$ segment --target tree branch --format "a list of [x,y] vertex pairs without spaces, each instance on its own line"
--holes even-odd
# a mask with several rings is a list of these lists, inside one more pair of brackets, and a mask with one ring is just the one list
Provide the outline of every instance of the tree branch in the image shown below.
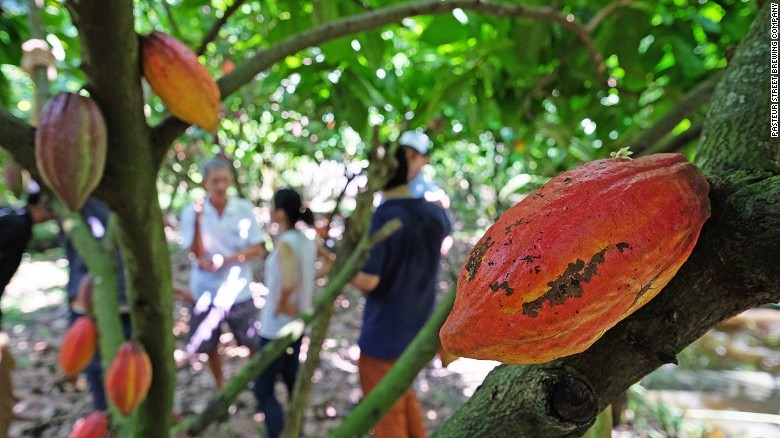
[[631,4],[633,0],[618,0],[614,2],[607,5],[601,9],[585,24],[584,28],[589,34],[593,32],[604,19],[619,9],[627,6]]
[[[437,431],[437,435],[450,437],[503,436],[567,437],[581,435],[593,421],[596,415],[632,384],[662,364],[676,361],[675,355],[720,321],[750,308],[780,300],[780,259],[772,255],[780,253],[780,175],[760,168],[772,164],[769,154],[752,152],[757,142],[767,146],[766,124],[750,123],[740,125],[732,121],[723,134],[733,140],[726,147],[736,152],[712,153],[708,149],[720,147],[719,138],[702,139],[701,151],[720,175],[709,177],[712,216],[705,224],[694,251],[670,283],[649,303],[615,326],[586,351],[541,365],[523,366],[502,365],[492,372],[470,400]],[[752,47],[756,56],[736,56],[718,90],[727,90],[769,75],[755,72],[759,67],[766,68],[768,5],[764,6],[741,48]],[[725,91],[714,96],[707,124],[722,123],[725,114],[743,113],[748,118],[766,114],[768,86],[763,89],[746,88],[760,97],[741,99]],[[744,70],[752,71],[749,78],[743,78]],[[735,165],[737,170],[723,171]]]
[[632,141],[628,140],[621,145],[623,146],[630,146],[632,151],[636,154],[641,154],[645,152],[661,140],[679,124],[683,119],[691,117],[700,107],[710,101],[715,88],[724,76],[723,70],[714,73],[704,81],[698,84],[686,94],[683,97],[674,107],[660,118],[655,124],[645,131],[636,139]]
[[[664,363],[675,362],[675,355],[720,321],[753,307],[780,300],[780,261],[766,259],[765,254],[780,254],[780,176],[749,183],[733,184],[720,179],[712,181],[713,215],[706,224],[694,252],[674,278],[661,293],[646,305],[611,329],[585,352],[540,365],[522,366],[501,365],[492,372],[470,400],[436,431],[435,436],[450,437],[501,436],[567,437],[580,435],[589,427],[596,415],[635,382]],[[737,242],[733,236],[742,234]]]
[[[761,10],[744,40],[737,48],[723,79],[714,91],[702,135],[702,143],[706,143],[707,147],[702,147],[697,161],[705,173],[719,173],[741,168],[747,171],[768,171],[775,174],[780,173],[780,143],[769,136],[770,118],[769,104],[770,78],[770,63],[766,61],[769,45],[770,24],[769,9],[771,2],[766,2]],[[746,143],[745,134],[751,132],[751,140],[748,147],[734,147]]]
[[[463,9],[485,14],[508,18],[537,20],[557,24],[573,33],[585,48],[599,77],[604,73],[603,58],[584,26],[570,14],[563,14],[548,7],[530,7],[525,5],[502,3],[486,0],[429,0],[399,4],[333,21],[304,31],[292,37],[280,41],[271,48],[258,51],[254,57],[236,66],[233,72],[219,79],[218,84],[223,98],[231,94],[250,81],[259,73],[290,56],[306,48],[322,44],[337,38],[362,32],[400,21],[404,18],[413,16],[448,13],[455,9]],[[154,128],[156,155],[161,159],[170,142],[184,131],[188,125],[175,117],[169,117]]]
[[4,109],[0,108],[0,142],[0,146],[11,154],[14,160],[23,167],[29,170],[35,170],[36,168],[34,149],[35,128],[25,121],[16,117]]
[[653,146],[645,150],[641,155],[647,155],[666,152],[677,152],[690,143],[700,138],[703,128],[703,123],[700,121],[694,123],[689,129],[677,135],[662,141],[660,141]]
[[214,24],[208,32],[195,52],[199,56],[204,54],[209,43],[215,40],[221,27],[225,24],[230,16],[239,9],[239,7],[247,0],[235,0],[224,12],[222,16]]

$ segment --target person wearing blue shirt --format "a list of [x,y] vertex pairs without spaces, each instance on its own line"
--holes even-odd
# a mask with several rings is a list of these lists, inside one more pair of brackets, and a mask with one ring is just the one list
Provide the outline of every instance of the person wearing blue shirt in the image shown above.
[[[442,243],[452,230],[445,212],[440,206],[412,195],[409,190],[410,170],[405,149],[399,146],[395,156],[398,162],[396,172],[383,190],[385,202],[378,207],[371,221],[371,232],[375,232],[390,220],[401,219],[402,228],[372,249],[368,262],[351,282],[367,295],[358,343],[361,351],[359,361],[359,376],[364,393],[368,393],[379,383],[429,318],[434,307]],[[375,437],[425,437],[426,433],[421,408],[413,390],[409,389],[375,426]]]
[[260,341],[257,316],[258,310],[254,304],[249,287],[250,283],[254,281],[251,260],[265,254],[263,232],[255,217],[252,203],[244,199],[227,195],[227,191],[233,182],[231,164],[223,158],[215,157],[205,163],[202,170],[203,185],[207,193],[206,198],[184,209],[181,215],[181,247],[190,251],[192,258],[190,284],[192,302],[189,337],[187,349],[191,353],[206,353],[218,390],[225,384],[218,348],[222,322],[227,322],[238,343],[248,347],[253,352],[258,349]]

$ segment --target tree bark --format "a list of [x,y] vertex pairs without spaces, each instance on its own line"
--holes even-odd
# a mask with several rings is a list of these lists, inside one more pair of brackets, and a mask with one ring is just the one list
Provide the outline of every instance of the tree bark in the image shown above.
[[128,424],[133,429],[122,431],[136,436],[151,437],[166,437],[173,405],[175,370],[173,359],[174,339],[172,335],[173,299],[170,259],[163,229],[163,217],[157,200],[156,179],[159,164],[152,152],[151,133],[144,116],[138,52],[138,40],[135,33],[132,0],[120,0],[108,2],[100,0],[82,0],[68,4],[74,24],[78,27],[82,51],[82,68],[89,79],[85,87],[101,108],[107,124],[109,144],[104,176],[95,194],[106,202],[117,215],[118,235],[126,271],[126,287],[133,328],[133,337],[144,345],[151,359],[154,372],[152,384],[147,397]]
[[755,306],[780,300],[780,231],[780,178],[777,165],[780,152],[777,142],[771,142],[768,135],[768,40],[769,6],[768,2],[760,12],[717,90],[705,126],[701,149],[702,166],[711,184],[712,217],[705,225],[694,251],[677,275],[656,298],[610,330],[586,352],[538,365],[524,366],[501,365],[491,372],[469,401],[435,432],[436,437],[505,436],[564,437],[581,435],[592,423],[596,415],[632,384],[662,364],[676,361],[676,354],[720,321]]

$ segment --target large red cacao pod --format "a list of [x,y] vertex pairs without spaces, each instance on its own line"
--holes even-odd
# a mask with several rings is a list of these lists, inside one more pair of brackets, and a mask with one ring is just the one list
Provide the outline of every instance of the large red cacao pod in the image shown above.
[[142,57],[143,73],[148,83],[172,114],[186,122],[197,125],[210,132],[216,132],[219,123],[220,101],[220,92],[216,83],[205,67],[199,62],[196,54],[186,45],[170,35],[158,31],[154,31],[149,34],[140,36]]
[[98,411],[99,412],[94,412],[84,418],[79,419],[75,424],[68,438],[103,438],[107,436],[109,424],[109,421],[105,413]]
[[71,211],[78,211],[83,205],[87,197],[97,186],[103,174],[106,159],[107,143],[107,131],[105,121],[99,107],[91,98],[72,93],[63,92],[55,96],[47,102],[42,111],[35,137],[35,146],[36,162],[41,175],[46,183]]
[[118,352],[106,374],[105,383],[106,394],[116,407],[119,412],[126,416],[138,407],[145,398],[151,385],[152,375],[152,368],[150,359],[142,345],[134,341],[127,341],[121,345]]
[[71,377],[75,376],[85,369],[92,359],[95,354],[97,347],[97,327],[95,321],[90,317],[84,316],[79,318],[70,326],[65,335],[61,346],[59,358],[60,365],[63,372],[66,376]]
[[452,311],[439,333],[445,349],[455,355],[518,364],[542,363],[586,350],[607,330],[651,300],[671,279],[692,251],[703,224],[710,214],[709,185],[696,166],[679,154],[658,154],[636,159],[616,158],[593,161],[561,174],[506,211],[472,249],[459,277],[456,299]]

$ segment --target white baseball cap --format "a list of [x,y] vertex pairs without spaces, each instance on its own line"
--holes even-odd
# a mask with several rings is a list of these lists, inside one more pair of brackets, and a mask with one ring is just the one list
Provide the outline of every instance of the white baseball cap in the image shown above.
[[411,147],[423,155],[427,155],[431,143],[429,137],[424,133],[412,130],[404,132],[399,138],[398,143],[402,146]]

